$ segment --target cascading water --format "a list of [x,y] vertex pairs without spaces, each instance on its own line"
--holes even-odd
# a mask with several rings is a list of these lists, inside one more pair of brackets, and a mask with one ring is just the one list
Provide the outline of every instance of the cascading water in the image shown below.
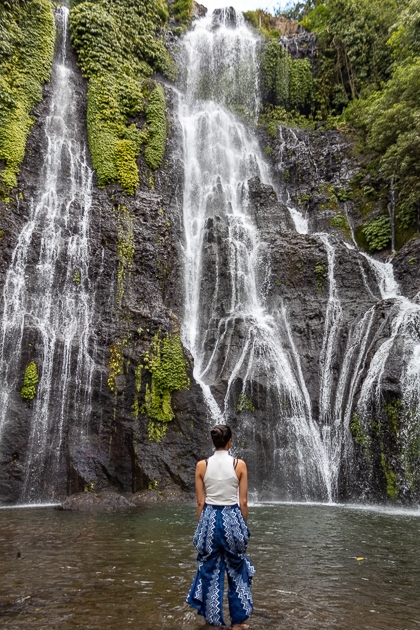
[[[266,244],[258,231],[250,197],[250,181],[254,178],[271,185],[270,173],[250,128],[228,109],[254,121],[258,113],[258,39],[232,10],[220,10],[199,21],[183,40],[183,68],[187,68],[184,93],[179,98],[179,119],[183,130],[184,144],[185,312],[183,324],[183,339],[195,358],[195,378],[201,384],[214,421],[230,421],[238,411],[251,411],[241,417],[240,429],[256,446],[242,449],[254,470],[263,469],[259,479],[267,497],[333,500],[340,495],[340,475],[351,477],[354,454],[350,427],[356,412],[367,432],[372,405],[381,413],[383,376],[397,346],[402,353],[401,386],[402,403],[407,417],[405,442],[408,450],[415,440],[419,441],[420,393],[420,307],[401,296],[390,263],[382,263],[324,233],[312,235],[321,242],[327,258],[328,297],[323,325],[323,340],[319,352],[319,391],[316,402],[311,396],[285,303],[270,311],[266,294],[271,268]],[[352,256],[364,292],[362,301],[344,301],[336,276],[340,256]],[[289,146],[307,148],[294,131],[280,128],[278,161]],[[292,205],[286,189],[286,204],[298,234],[308,234],[308,220]],[[258,401],[260,427],[252,417],[253,400]]]
[[[258,38],[245,26],[242,15],[232,14],[231,10],[222,10],[196,23],[195,28],[185,36],[183,66],[187,68],[185,96],[180,98],[179,116],[184,136],[185,183],[183,205],[185,233],[185,289],[186,303],[183,330],[184,340],[195,358],[195,378],[201,383],[214,419],[228,418],[236,406],[252,405],[252,388],[257,383],[270,383],[266,398],[278,420],[278,426],[274,427],[273,446],[281,465],[273,464],[284,482],[285,496],[331,498],[328,463],[318,427],[313,421],[310,401],[303,378],[298,354],[293,343],[285,309],[275,318],[266,310],[264,289],[269,271],[269,262],[249,208],[248,181],[257,176],[263,182],[269,182],[269,173],[256,140],[242,122],[227,110],[228,106],[251,118],[258,114]],[[213,397],[210,387],[217,387],[223,383],[223,393]]]
[[29,217],[18,238],[4,285],[0,340],[0,452],[3,458],[7,458],[8,432],[22,404],[19,400],[25,366],[22,356],[30,356],[36,360],[39,376],[36,396],[29,404],[31,408],[24,467],[24,478],[20,501],[27,502],[52,500],[60,490],[58,472],[62,462],[64,431],[70,419],[81,432],[89,419],[93,365],[89,350],[93,300],[89,277],[89,227],[91,203],[92,172],[88,165],[83,129],[77,109],[80,96],[77,92],[74,73],[69,62],[68,8],[62,6],[56,10],[57,44],[51,79],[52,95],[45,126],[46,146],[39,183],[39,191],[31,202]]

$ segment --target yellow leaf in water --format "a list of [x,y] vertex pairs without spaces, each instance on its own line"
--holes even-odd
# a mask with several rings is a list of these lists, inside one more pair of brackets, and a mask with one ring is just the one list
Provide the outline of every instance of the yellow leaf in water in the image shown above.
[[356,560],[359,561],[365,560],[364,559],[364,557],[356,557]]

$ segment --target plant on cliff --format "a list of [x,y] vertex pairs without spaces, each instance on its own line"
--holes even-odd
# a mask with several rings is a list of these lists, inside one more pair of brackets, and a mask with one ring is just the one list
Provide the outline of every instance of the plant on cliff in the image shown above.
[[27,138],[34,121],[31,111],[42,98],[42,85],[49,80],[54,49],[55,35],[55,27],[52,3],[48,0],[19,0],[0,3],[0,166],[3,162],[4,168],[1,173],[1,178],[6,187],[12,188],[17,185],[16,177],[24,156]]
[[133,219],[125,206],[118,206],[118,213],[117,222],[118,226],[117,239],[118,263],[116,299],[117,299],[117,308],[121,307],[125,289],[125,285],[131,273],[134,257],[135,248],[134,243],[134,238]]
[[301,24],[307,29],[317,33],[321,53],[317,71],[315,94],[316,108],[320,110],[324,118],[331,112],[340,113],[349,101],[359,96],[363,90],[380,87],[381,83],[389,77],[391,58],[391,52],[387,44],[390,29],[398,14],[398,4],[396,0],[325,0],[308,3],[303,7]]
[[172,16],[180,23],[186,25],[190,24],[192,14],[193,4],[193,0],[175,0],[169,7],[169,11]]
[[316,284],[318,291],[322,291],[326,274],[326,269],[324,264],[320,262],[317,262],[314,269],[314,273],[316,278]]
[[109,362],[109,374],[107,382],[110,390],[112,392],[115,394],[117,393],[117,382],[116,380],[119,375],[123,373],[124,363],[123,353],[123,349],[127,344],[127,340],[125,339],[111,345],[110,351]]
[[308,59],[292,59],[284,47],[279,46],[278,40],[268,40],[265,45],[261,58],[262,74],[262,81],[264,101],[267,105],[284,107],[287,111],[294,110],[300,112],[309,111],[313,86],[312,68]]
[[383,215],[375,219],[370,221],[364,226],[362,230],[368,244],[369,250],[373,252],[382,250],[388,245],[391,239],[391,226],[389,217]]
[[28,365],[25,371],[24,378],[24,382],[23,386],[21,390],[21,397],[25,400],[32,400],[36,396],[37,388],[37,384],[39,380],[37,368],[35,361],[31,361]]
[[355,443],[360,446],[368,452],[371,446],[372,440],[367,430],[366,430],[360,417],[357,413],[353,413],[352,421],[350,425],[350,429]]
[[[152,169],[161,165],[166,137],[166,122],[162,125],[162,109],[164,114],[164,103],[163,90],[148,78],[154,72],[159,71],[174,78],[175,66],[164,46],[161,33],[168,16],[164,0],[143,0],[140,4],[134,0],[99,0],[95,3],[89,2],[78,3],[71,11],[71,36],[83,74],[88,80],[87,115],[89,147],[91,151],[93,165],[97,172],[99,187],[117,180],[128,194],[133,194],[139,183],[138,159],[142,145],[146,146],[145,152],[154,156],[146,160]],[[146,123],[140,130],[141,116],[146,117]],[[156,115],[147,114],[150,108]],[[156,90],[160,97],[157,105]]]
[[400,15],[389,41],[389,47],[393,52],[394,60],[392,77],[379,89],[353,104],[346,113],[346,118],[358,131],[361,150],[370,155],[371,159],[375,161],[378,173],[382,179],[388,182],[392,180],[397,201],[397,228],[404,230],[411,230],[410,237],[416,228],[420,197],[420,62],[418,55],[420,44],[420,0],[413,0]]
[[[171,421],[175,416],[172,408],[171,399],[172,392],[189,387],[190,381],[187,373],[188,363],[185,359],[179,334],[162,336],[155,334],[152,341],[150,352],[145,355],[143,363],[145,368],[151,375],[151,384],[146,386],[144,411],[152,422],[152,428],[160,425],[153,425],[153,422],[166,423]],[[165,432],[167,428],[160,427]]]
[[145,150],[145,160],[148,166],[153,169],[157,169],[162,162],[165,150],[166,142],[166,126],[165,107],[166,107],[163,88],[157,84],[152,92],[151,92],[146,110],[146,117],[149,127],[149,138],[147,146]]
[[412,236],[418,227],[420,212],[420,61],[420,0],[409,0],[405,3],[398,0],[307,0],[296,5],[294,15],[304,27],[317,33],[319,53],[315,66],[312,114],[316,120],[343,114],[341,120],[357,135],[359,150],[365,154],[366,172],[374,182],[375,189],[389,189],[392,181],[396,202],[396,242],[399,247]]
[[236,411],[239,413],[245,411],[255,412],[255,407],[251,400],[245,393],[241,393],[238,398],[237,404],[236,407]]

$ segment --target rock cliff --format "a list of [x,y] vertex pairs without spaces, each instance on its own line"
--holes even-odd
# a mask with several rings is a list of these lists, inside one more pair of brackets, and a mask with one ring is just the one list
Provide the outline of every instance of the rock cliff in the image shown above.
[[[293,129],[279,124],[270,135],[249,123],[227,123],[237,146],[246,141],[255,153],[237,169],[248,174],[240,192],[248,215],[233,214],[221,173],[206,200],[198,300],[202,311],[197,333],[203,340],[200,364],[208,367],[193,379],[194,358],[179,339],[191,336],[185,328],[186,291],[184,274],[186,231],[193,235],[198,223],[184,226],[185,148],[177,91],[156,75],[166,106],[166,145],[160,166],[152,168],[138,148],[133,170],[140,183],[130,195],[124,179],[99,187],[95,172],[90,200],[88,278],[77,265],[69,271],[73,291],[89,288],[91,321],[86,351],[90,361],[89,376],[80,384],[76,334],[71,350],[66,351],[63,329],[57,334],[56,371],[69,353],[68,405],[60,431],[60,454],[53,468],[49,458],[39,475],[57,477],[41,498],[55,499],[78,492],[169,493],[192,492],[194,463],[211,451],[207,432],[212,420],[208,400],[212,398],[236,433],[236,453],[247,458],[252,488],[261,499],[408,500],[419,498],[418,367],[416,361],[418,346],[419,238],[412,239],[393,257],[392,264],[400,289],[393,282],[387,249],[377,261],[358,249],[364,219],[357,202],[358,161],[347,138],[338,131]],[[21,501],[27,471],[26,464],[33,440],[31,421],[38,398],[21,396],[28,364],[45,365],[45,340],[28,314],[17,347],[9,346],[3,357],[5,364],[18,355],[16,371],[12,374],[7,418],[0,426],[0,503]],[[42,185],[43,164],[50,149],[45,131],[53,96],[52,85],[45,85],[41,102],[33,110],[36,120],[28,140],[17,188],[2,191],[0,202],[0,283],[5,287],[16,264],[16,249]],[[88,145],[87,113],[88,85],[77,65],[78,57],[69,48],[67,62],[72,74],[72,97],[78,122],[76,136],[83,147]],[[142,131],[141,142],[153,146],[153,124],[149,119],[150,100],[142,111],[124,120],[122,138],[114,138],[117,148],[134,122]],[[35,233],[25,273],[29,293],[37,284],[42,250],[40,234]],[[53,381],[46,441],[51,440],[63,406]],[[65,291],[66,259],[58,259],[54,293],[57,303]],[[247,275],[255,274],[254,313],[241,301]],[[71,163],[63,160],[60,187],[68,186]],[[81,418],[77,398],[86,395],[88,415]],[[197,154],[204,164],[211,146],[202,142]],[[146,102],[154,90],[147,79],[142,97]],[[80,203],[71,198],[70,206],[75,217]],[[63,240],[71,240],[72,232],[66,223]],[[2,291],[3,312],[8,292]],[[38,369],[39,384],[46,375]],[[246,266],[241,257],[247,247]]]

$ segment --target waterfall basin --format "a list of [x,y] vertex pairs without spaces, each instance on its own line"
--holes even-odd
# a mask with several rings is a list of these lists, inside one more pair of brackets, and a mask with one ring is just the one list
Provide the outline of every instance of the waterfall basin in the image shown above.
[[[195,525],[195,508],[191,505],[149,505],[134,511],[93,514],[55,511],[51,509],[0,509],[0,626],[7,628],[79,628],[99,630],[105,628],[175,629],[196,630],[203,627],[203,620],[184,603],[195,569],[195,551],[191,543]],[[420,557],[417,551],[420,526],[420,510],[410,510],[315,504],[259,504],[251,507],[249,521],[252,535],[248,553],[257,569],[253,586],[255,613],[251,620],[251,628],[266,629],[350,628],[403,630],[417,627],[420,616]]]

